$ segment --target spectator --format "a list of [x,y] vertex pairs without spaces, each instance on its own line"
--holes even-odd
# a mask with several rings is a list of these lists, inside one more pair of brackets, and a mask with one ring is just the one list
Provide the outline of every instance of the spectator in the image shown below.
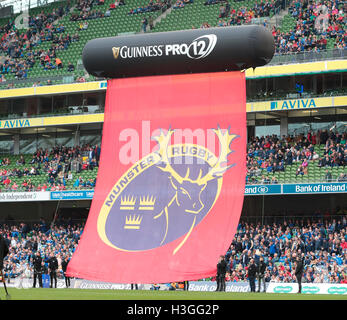
[[56,58],[55,63],[56,61],[56,65],[58,69],[62,69],[63,67],[63,66],[62,62],[60,58]]
[[75,69],[74,65],[70,62],[68,64],[68,70],[69,72],[73,72]]
[[148,25],[148,21],[146,17],[144,17],[142,21],[142,28],[143,32],[146,32],[147,26]]

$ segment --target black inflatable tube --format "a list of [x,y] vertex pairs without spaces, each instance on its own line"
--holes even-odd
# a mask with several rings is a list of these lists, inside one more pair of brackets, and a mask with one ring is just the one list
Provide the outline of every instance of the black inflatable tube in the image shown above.
[[154,33],[93,39],[88,42],[83,49],[82,58],[85,69],[91,74],[98,77],[115,78],[157,75],[227,71],[254,68],[265,65],[271,60],[274,54],[275,46],[273,37],[269,30],[261,26],[253,25],[246,26],[227,27]]

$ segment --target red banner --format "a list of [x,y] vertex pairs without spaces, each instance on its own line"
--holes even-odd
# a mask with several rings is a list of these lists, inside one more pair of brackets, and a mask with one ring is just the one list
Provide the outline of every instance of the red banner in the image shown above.
[[202,74],[146,77],[108,80],[100,163],[94,197],[88,219],[79,244],[68,266],[67,275],[80,278],[121,283],[165,283],[174,281],[195,280],[215,275],[219,255],[225,253],[234,237],[242,208],[245,184],[246,112],[245,77],[240,71]]

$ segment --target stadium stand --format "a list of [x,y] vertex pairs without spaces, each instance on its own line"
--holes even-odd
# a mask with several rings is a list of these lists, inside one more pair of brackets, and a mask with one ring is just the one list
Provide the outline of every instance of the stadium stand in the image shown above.
[[309,132],[308,136],[286,137],[278,138],[277,136],[256,138],[251,140],[248,145],[247,166],[247,172],[246,181],[249,185],[258,183],[263,184],[279,183],[318,182],[346,181],[346,171],[345,167],[347,163],[346,140],[346,133],[341,134],[330,132],[325,130],[315,133]]
[[251,257],[257,262],[262,255],[268,267],[265,277],[265,282],[295,282],[292,263],[292,257],[301,254],[305,261],[305,270],[303,278],[303,282],[310,283],[346,283],[347,279],[344,271],[347,261],[347,250],[345,227],[346,229],[346,218],[339,220],[319,220],[314,221],[296,220],[289,220],[282,223],[274,223],[271,225],[265,225],[243,222],[239,224],[237,233],[226,255],[229,262],[229,276],[226,280],[233,281],[238,281],[245,280],[247,267]]
[[[50,79],[49,84],[78,81],[93,81],[95,77],[85,74],[81,60],[82,50],[87,41],[93,38],[113,36],[127,33],[168,31],[255,23],[259,23],[271,28],[276,42],[276,53],[281,56],[285,54],[307,52],[320,53],[332,49],[343,51],[346,47],[343,3],[338,1],[313,2],[309,4],[305,1],[293,1],[286,7],[283,1],[258,1],[253,0],[241,1],[209,1],[199,0],[176,3],[169,1],[120,1],[79,0],[58,2],[30,10],[29,30],[18,30],[15,25],[15,19],[3,20],[0,26],[1,45],[0,70],[0,87],[13,88],[37,85],[37,81],[45,82]],[[272,17],[281,12],[287,12],[279,26],[270,22]],[[322,30],[324,19],[323,10],[328,15],[327,30]],[[322,21],[321,25],[313,22],[317,20]]]
[[[3,77],[1,84],[6,80],[6,87],[14,87],[33,86],[35,81],[17,82],[12,86],[11,80],[18,79],[50,79],[53,85],[62,83],[61,76],[72,77],[68,69],[69,62],[76,68],[73,72],[74,82],[85,75],[81,62],[82,49],[88,40],[97,37],[113,36],[123,33],[140,31],[141,23],[145,13],[147,18],[158,16],[166,6],[159,10],[127,16],[128,4],[118,5],[113,10],[109,7],[114,1],[81,1],[49,4],[45,9],[40,8],[30,10],[30,16],[29,29],[25,31],[16,30],[14,18],[1,27],[0,32],[2,45],[0,50],[4,55],[0,61],[0,68]],[[16,52],[21,52],[18,57],[8,49],[8,42],[10,42]],[[40,28],[37,28],[34,22],[37,15],[39,16]],[[62,67],[57,66],[56,57],[62,62]],[[21,77],[16,76],[17,68],[21,70]],[[146,1],[136,2],[140,5],[145,5]],[[38,62],[43,57],[44,64]],[[91,75],[87,80],[95,80]],[[25,62],[30,59],[30,64]]]
[[50,151],[40,149],[36,151],[34,155],[8,156],[0,159],[1,192],[12,191],[42,191],[92,189],[95,187],[96,176],[100,152],[98,146],[87,146],[70,148],[64,147],[56,147]]
[[39,252],[44,262],[44,272],[48,273],[48,262],[47,262],[52,252],[57,257],[59,265],[58,277],[62,278],[63,275],[61,267],[61,263],[66,257],[70,258],[76,248],[84,227],[84,222],[74,223],[67,221],[60,221],[53,226],[48,225],[43,219],[31,225],[24,223],[17,225],[11,225],[5,224],[1,226],[0,231],[7,241],[10,248],[10,252],[7,257],[4,266],[4,276],[10,281],[18,276],[30,278],[33,274],[32,258],[34,253]]
[[[246,184],[252,184],[303,183],[316,182],[342,182],[347,181],[347,173],[346,166],[347,162],[346,133],[335,133],[324,130],[316,133],[310,133],[306,136],[286,137],[278,138],[276,135],[251,139],[248,145]],[[0,158],[0,192],[31,191],[47,191],[93,189],[95,187],[100,151],[98,146],[85,145],[81,147],[70,147],[58,146],[50,150],[37,150],[34,154],[20,155],[5,155]]]

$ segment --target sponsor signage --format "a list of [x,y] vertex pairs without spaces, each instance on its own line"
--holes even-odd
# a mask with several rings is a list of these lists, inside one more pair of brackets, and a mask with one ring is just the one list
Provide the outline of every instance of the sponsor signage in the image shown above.
[[272,34],[264,27],[254,25],[250,26],[243,26],[219,28],[184,30],[184,32],[180,31],[161,32],[148,34],[141,34],[94,39],[89,41],[84,48],[82,58],[85,69],[91,74],[98,77],[116,78],[146,76],[226,71],[239,70],[266,65],[272,59],[274,52],[274,42]]
[[245,190],[245,195],[262,195],[281,194],[285,195],[286,194],[310,194],[333,193],[343,193],[347,191],[347,183],[313,183],[311,184],[284,184],[278,185],[280,184],[270,185],[246,185]]
[[4,120],[0,121],[0,128],[6,129],[15,128],[23,128],[30,127],[30,120],[28,119],[17,119],[13,120]]
[[347,183],[316,183],[314,184],[287,184],[283,185],[283,193],[286,194],[305,194],[310,193],[308,194],[321,193],[342,193],[347,191],[346,187]]
[[[347,295],[347,284],[318,283],[302,283],[302,294],[322,294],[343,295]],[[92,281],[83,279],[70,279],[70,288],[79,289],[92,289],[115,290],[131,290],[131,284],[112,283],[110,282]],[[294,294],[298,292],[298,285],[295,283],[266,283],[267,286],[266,293],[292,293]],[[189,291],[210,292],[214,292],[216,289],[216,281],[189,281]],[[226,292],[250,292],[250,287],[248,282],[243,281],[239,282],[226,282]],[[33,279],[29,278],[21,278],[19,277],[6,286],[10,287],[14,287],[18,289],[25,289],[32,288],[33,283]],[[149,284],[138,284],[138,290],[150,290],[152,286]],[[57,284],[57,288],[66,288],[64,279],[58,279]],[[160,284],[159,290],[164,291],[168,290],[168,286],[165,284]],[[49,281],[49,274],[47,279]]]
[[291,99],[270,101],[247,102],[247,112],[276,111],[282,111],[305,110],[311,110],[320,108],[335,107],[341,107],[347,105],[347,96],[337,96],[333,97],[321,97],[313,98]]
[[3,192],[5,193],[0,193],[0,202],[9,202],[28,201],[44,201],[49,200],[50,192]]
[[246,185],[245,190],[245,195],[254,195],[273,194],[281,194],[282,192],[282,185]]
[[[128,284],[122,284],[106,282],[93,281],[81,279],[75,279],[75,280],[72,284],[71,288],[82,289],[96,289],[117,290],[130,290],[132,285]],[[138,287],[139,290],[142,290],[144,285],[139,284]]]
[[[302,294],[325,294],[346,295],[347,293],[347,284],[320,283],[302,283]],[[298,283],[269,283],[266,292],[269,293],[298,293]]]
[[315,101],[315,99],[295,99],[293,100],[274,101],[270,102],[270,109],[273,110],[283,110],[302,109],[315,108],[317,107]]
[[50,200],[77,200],[88,199],[92,199],[94,194],[94,190],[80,190],[82,191],[77,190],[75,191],[52,191],[50,194]]
[[[333,193],[343,193],[347,191],[347,183],[317,183],[313,184],[285,184],[263,185],[245,185],[245,196],[273,195],[298,194],[310,194]],[[94,195],[94,190],[69,190],[67,191],[37,192],[10,192],[0,193],[0,202],[29,201],[67,200],[92,200]]]
[[[217,285],[215,281],[192,281],[190,282],[189,283],[189,291],[190,291],[211,292],[216,291]],[[250,287],[248,282],[226,282],[226,292],[250,292]]]
[[69,116],[47,117],[38,118],[18,119],[0,120],[0,129],[15,129],[35,127],[57,126],[62,125],[66,125],[88,123],[95,123],[104,121],[104,113],[99,113],[97,114],[93,114],[73,115]]

